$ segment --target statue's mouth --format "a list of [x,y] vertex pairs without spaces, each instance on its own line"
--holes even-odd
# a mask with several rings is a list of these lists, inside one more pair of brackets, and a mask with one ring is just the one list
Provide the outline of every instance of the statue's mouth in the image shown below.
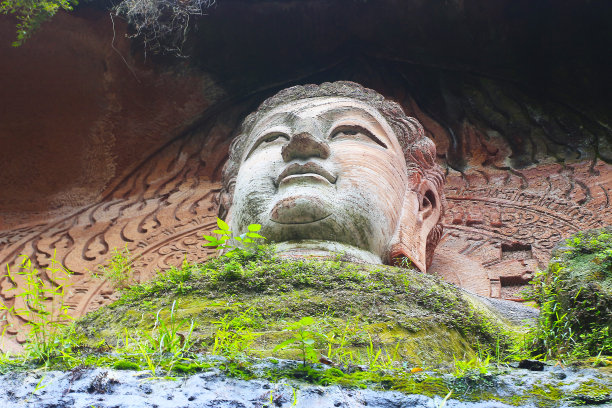
[[310,178],[316,181],[328,182],[333,185],[336,182],[337,178],[319,164],[311,161],[304,164],[296,163],[290,165],[285,168],[275,181],[276,187],[293,180],[304,178]]

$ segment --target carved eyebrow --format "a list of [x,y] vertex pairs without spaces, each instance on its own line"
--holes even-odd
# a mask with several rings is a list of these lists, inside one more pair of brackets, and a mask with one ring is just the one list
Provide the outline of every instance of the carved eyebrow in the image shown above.
[[340,132],[357,132],[361,133],[365,135],[371,139],[376,143],[382,147],[388,150],[388,146],[370,131],[366,128],[362,126],[354,124],[346,124],[344,125],[339,125],[334,128],[332,132],[330,132],[329,138],[331,139],[336,134]]
[[[250,134],[264,126],[265,127],[254,140],[256,140],[252,143],[247,143],[245,148],[246,154],[242,160],[247,160],[250,156],[265,139],[275,134],[282,135],[287,135],[288,130],[286,125],[280,126],[278,124],[278,120],[287,121],[292,125],[300,117],[292,112],[277,112],[258,121],[251,129]],[[247,136],[248,140],[252,138]],[[270,131],[270,125],[272,126]]]
[[287,133],[279,129],[280,130],[274,130],[264,133],[257,137],[256,141],[252,145],[249,149],[243,160],[248,159],[251,154],[267,139],[274,136],[283,137],[283,136],[288,139]]
[[261,124],[265,124],[266,128],[268,128],[271,122],[277,122],[280,118],[283,122],[287,122],[292,126],[295,122],[295,121],[299,119],[299,116],[293,112],[283,112],[281,111],[269,116],[264,116],[263,120],[259,120],[253,127],[252,130],[259,128]]
[[[348,125],[346,119],[350,117],[352,114],[361,115],[365,115],[366,119],[365,122],[372,122],[371,125],[384,131],[382,123],[368,111],[360,107],[354,106],[343,106],[334,108],[320,115],[330,123],[330,126],[334,126],[334,122],[342,124],[343,122]],[[374,135],[374,132],[370,131],[366,125],[361,125],[355,123],[350,125],[361,129],[377,143],[383,147],[388,148],[386,143],[382,142],[378,137]],[[363,123],[365,121],[359,121]]]

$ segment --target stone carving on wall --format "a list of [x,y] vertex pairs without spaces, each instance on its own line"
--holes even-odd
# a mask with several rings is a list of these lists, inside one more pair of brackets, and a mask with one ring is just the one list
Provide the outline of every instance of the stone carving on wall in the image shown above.
[[252,223],[262,224],[261,234],[276,243],[277,250],[282,254],[310,256],[343,252],[348,257],[372,263],[390,263],[405,256],[422,271],[432,262],[434,250],[442,234],[441,218],[445,207],[442,169],[435,161],[435,146],[416,119],[405,116],[400,106],[372,90],[352,82],[336,82],[287,88],[265,101],[258,110],[245,119],[240,133],[231,145],[229,158],[225,167],[221,203],[221,215],[226,217],[232,231],[239,234],[247,231],[247,226]]
[[[549,164],[522,171],[493,170],[472,172],[468,175],[454,175],[447,178],[447,189],[448,210],[445,219],[446,235],[441,246],[477,261],[470,274],[474,278],[479,274],[486,279],[476,291],[485,296],[511,298],[520,298],[519,290],[530,280],[537,268],[545,267],[553,248],[560,240],[574,232],[609,224],[612,220],[609,197],[611,184],[610,166],[602,162],[580,162],[572,164]],[[449,267],[448,261],[439,263],[440,273],[448,276],[449,280],[458,283],[468,278],[451,277],[443,271]]]
[[[210,256],[212,251],[201,246],[202,235],[211,230],[215,222],[220,184],[212,179],[222,165],[227,143],[219,126],[213,126],[204,136],[196,133],[174,142],[152,160],[144,162],[113,187],[99,203],[84,207],[66,216],[0,233],[0,265],[5,272],[7,264],[14,271],[20,254],[28,255],[39,269],[46,267],[54,253],[59,261],[74,273],[66,301],[74,316],[79,316],[113,300],[117,296],[109,282],[93,276],[100,265],[108,261],[114,248],[128,248],[134,260],[133,269],[135,282],[146,280],[159,271],[180,264],[185,258],[190,262],[200,261]],[[13,281],[5,274],[0,274],[0,294],[3,302],[10,306],[24,307],[22,299],[15,296],[21,283],[17,275]],[[9,315],[1,315],[8,318],[8,333],[17,335],[17,342],[25,341],[24,334],[19,329],[23,321],[15,320]]]
[[[425,135],[437,144],[437,161],[446,171],[446,188],[438,197],[446,196],[447,207],[441,218],[444,230],[427,272],[438,274],[450,281],[484,296],[518,298],[520,289],[538,267],[543,267],[549,258],[552,246],[560,239],[577,231],[612,223],[610,192],[612,185],[612,166],[596,158],[586,157],[571,161],[544,160],[519,168],[508,163],[512,150],[500,134],[466,120],[459,133],[452,136],[447,128],[422,111],[409,94],[393,95],[409,117],[413,116],[423,125]],[[61,216],[40,217],[16,224],[0,232],[0,269],[5,272],[7,265],[14,267],[20,254],[27,254],[41,267],[45,267],[55,250],[58,260],[75,273],[68,300],[74,315],[79,316],[116,298],[109,283],[93,277],[91,272],[109,259],[113,248],[128,247],[135,259],[135,280],[143,280],[172,265],[179,265],[185,257],[190,261],[200,261],[211,254],[202,247],[202,234],[213,229],[220,204],[228,209],[228,202],[217,202],[221,190],[230,191],[221,182],[222,167],[227,161],[230,137],[238,125],[238,119],[255,105],[251,102],[229,108],[230,113],[216,117],[197,130],[178,137],[122,174],[95,203],[63,211]],[[21,284],[0,273],[0,294],[3,302],[12,305],[19,301],[11,289]],[[463,141],[465,168],[457,170],[448,163],[453,137]],[[8,330],[23,342],[23,334],[19,334],[20,321],[9,321],[14,325]],[[262,118],[253,115],[253,123]]]

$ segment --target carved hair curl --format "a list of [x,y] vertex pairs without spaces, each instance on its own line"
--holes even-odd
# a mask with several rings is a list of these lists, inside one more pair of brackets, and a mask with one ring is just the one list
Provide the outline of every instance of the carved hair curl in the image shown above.
[[[385,99],[381,94],[350,81],[340,81],[331,83],[327,82],[320,85],[311,84],[307,85],[290,87],[265,100],[256,111],[248,115],[243,122],[239,132],[230,145],[229,158],[223,169],[223,183],[220,200],[219,217],[224,218],[232,204],[235,182],[250,132],[255,124],[270,111],[280,105],[303,99],[327,97],[346,97],[363,102],[377,109],[392,127],[403,150],[406,163],[408,176],[413,186],[418,186],[423,179],[428,180],[436,187],[440,201],[440,218],[434,228],[430,232],[427,239],[426,254],[426,262],[428,266],[431,262],[434,250],[442,235],[443,228],[441,222],[446,204],[443,187],[445,177],[441,167],[436,162],[436,148],[434,142],[425,136],[423,127],[416,119],[407,116],[399,104]],[[419,195],[419,199],[421,203],[424,198]]]

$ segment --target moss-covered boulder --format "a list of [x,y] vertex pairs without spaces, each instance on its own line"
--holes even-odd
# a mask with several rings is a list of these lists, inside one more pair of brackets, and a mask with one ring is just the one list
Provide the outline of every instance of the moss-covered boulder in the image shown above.
[[612,355],[612,332],[610,328],[612,321],[612,226],[579,233],[560,243],[553,252],[553,256],[547,269],[536,278],[536,298],[541,305],[539,330],[537,334],[538,352],[547,354],[552,357],[570,354],[577,357]]
[[220,350],[226,353],[303,358],[304,351],[299,341],[282,350],[274,349],[297,332],[295,323],[306,317],[307,324],[300,329],[313,339],[317,358],[324,355],[333,361],[361,363],[398,363],[420,365],[445,365],[456,358],[469,360],[479,353],[499,354],[510,344],[514,326],[496,315],[476,299],[433,276],[409,269],[344,262],[340,256],[334,260],[290,260],[277,258],[269,251],[264,249],[253,253],[239,252],[232,258],[224,257],[195,265],[187,264],[160,274],[158,279],[129,288],[118,301],[87,316],[78,323],[79,330],[94,342],[103,337],[109,345],[125,341],[126,333],[150,332],[161,325],[181,325],[179,330],[186,334],[193,323],[192,337],[202,351]]

